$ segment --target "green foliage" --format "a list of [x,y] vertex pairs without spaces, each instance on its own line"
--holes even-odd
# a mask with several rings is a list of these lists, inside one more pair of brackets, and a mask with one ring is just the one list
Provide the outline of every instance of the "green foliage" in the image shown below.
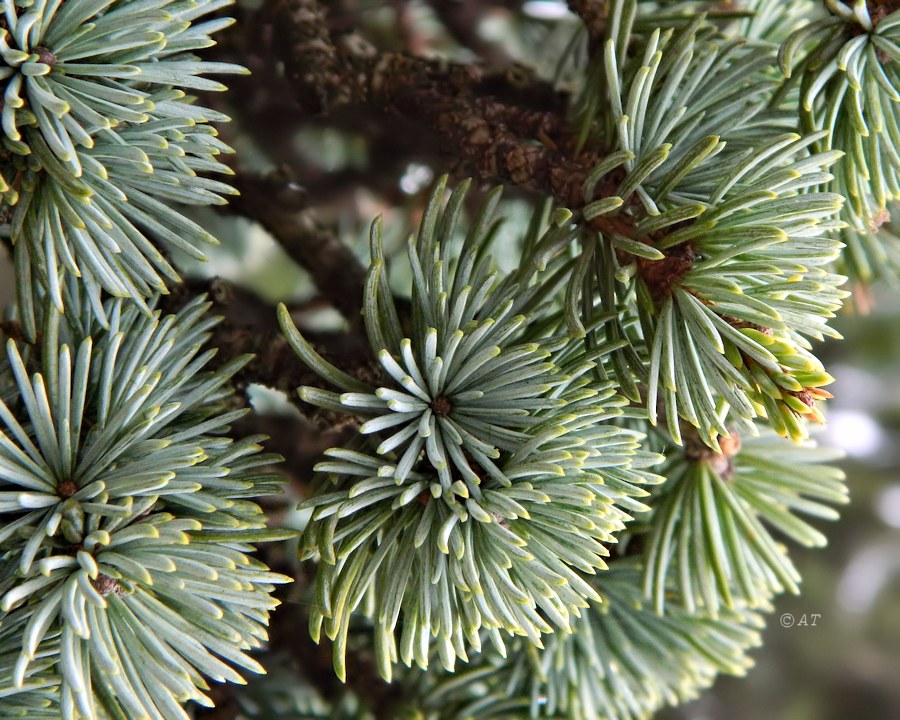
[[129,298],[142,305],[152,293],[166,292],[165,279],[178,280],[178,275],[153,243],[158,241],[202,258],[196,245],[214,238],[165,203],[216,204],[232,189],[199,173],[231,173],[215,156],[230,151],[206,122],[228,120],[221,114],[196,105],[184,91],[225,89],[204,74],[241,71],[239,67],[197,60],[191,52],[213,44],[209,35],[231,23],[223,18],[194,25],[195,21],[230,4],[230,0],[206,0],[202,2],[123,0],[11,0],[1,3],[5,27],[0,28],[0,83],[4,96],[0,153],[0,191],[13,212],[3,231],[15,243],[20,315],[33,335],[37,287],[62,311],[65,301],[61,273],[79,278],[101,318],[100,291]]
[[[409,717],[494,717],[641,718],[708,685],[718,672],[743,673],[761,619],[747,608],[767,609],[774,593],[797,590],[798,577],[779,536],[818,546],[825,538],[798,515],[832,518],[846,494],[839,471],[817,464],[833,456],[805,443],[809,421],[820,422],[830,376],[814,354],[813,342],[838,335],[828,326],[846,296],[836,265],[846,189],[828,169],[844,161],[823,127],[797,127],[791,106],[800,96],[773,69],[776,46],[810,16],[766,2],[759,17],[716,15],[714,25],[674,2],[661,17],[641,3],[611,2],[607,41],[592,59],[575,113],[581,147],[601,157],[584,182],[582,212],[557,211],[543,235],[533,227],[522,242],[520,268],[496,279],[490,275],[493,194],[462,242],[457,227],[466,187],[453,192],[442,210],[443,183],[434,191],[408,253],[412,282],[409,306],[395,303],[376,222],[363,315],[377,365],[352,377],[322,359],[281,308],[282,328],[301,359],[337,390],[301,387],[301,399],[358,423],[359,435],[317,468],[324,476],[305,506],[314,510],[303,539],[304,557],[319,557],[311,630],[335,640],[335,664],[342,678],[352,612],[370,621],[379,671],[389,678],[395,661],[428,669],[425,675],[401,671],[421,705]],[[608,447],[653,424],[666,417],[664,482],[641,500],[648,455],[637,452],[611,472]],[[623,532],[629,560],[601,560]],[[603,500],[567,505],[572,492],[584,488]],[[609,405],[616,382],[632,406]],[[520,464],[541,468],[524,476]],[[747,439],[737,453],[737,431]],[[529,495],[518,494],[526,476]]]
[[16,662],[20,652],[22,635],[25,623],[24,616],[0,624],[0,689],[0,716],[6,718],[51,719],[60,717],[59,700],[60,677],[53,667],[52,652],[58,652],[58,643],[52,643],[51,653],[32,662],[26,670],[21,686],[16,687],[13,675]]
[[[382,379],[397,386],[371,389],[323,361],[297,331],[283,305],[279,317],[294,348],[324,378],[348,391],[340,395],[310,387],[300,388],[300,397],[331,410],[375,415],[358,427],[361,441],[384,430],[387,437],[376,449],[379,457],[344,449],[329,450],[330,461],[316,467],[331,477],[306,505],[315,509],[304,537],[304,548],[321,556],[311,625],[317,639],[322,625],[334,641],[337,675],[345,677],[344,654],[351,613],[358,608],[373,620],[379,670],[387,678],[396,659],[426,667],[434,644],[446,668],[481,646],[481,630],[485,630],[499,649],[505,647],[501,633],[526,636],[535,644],[555,626],[566,629],[596,592],[579,576],[605,567],[606,546],[629,518],[627,512],[647,509],[633,498],[648,495],[640,486],[661,479],[643,470],[658,458],[639,451],[640,434],[611,424],[625,403],[608,382],[597,381],[593,372],[606,349],[585,354],[581,343],[568,340],[562,317],[538,324],[539,313],[508,317],[535,304],[552,283],[530,284],[531,265],[499,278],[489,265],[491,215],[498,196],[494,192],[466,238],[456,261],[451,261],[455,224],[466,186],[452,193],[443,214],[438,214],[444,181],[436,188],[409,254],[414,280],[410,326],[414,337],[404,339],[395,306],[378,304],[377,291],[388,286],[375,224],[366,318],[368,334],[384,372]],[[535,255],[560,242],[555,225],[535,246]],[[422,258],[435,257],[430,283],[422,272]]]
[[663,705],[691,699],[710,684],[719,672],[743,675],[751,665],[746,651],[758,645],[762,616],[747,610],[732,610],[716,618],[677,609],[661,617],[645,604],[636,585],[640,572],[627,563],[618,563],[602,576],[602,602],[592,604],[574,624],[572,633],[553,635],[542,650],[519,642],[505,658],[496,653],[479,656],[468,668],[454,675],[434,674],[418,680],[422,710],[410,710],[409,719],[436,720],[539,718],[603,718],[607,720],[637,720],[649,717]]
[[811,19],[824,15],[824,10],[821,3],[814,0],[795,0],[791,3],[780,0],[758,0],[754,2],[744,2],[740,4],[749,10],[748,16],[736,22],[727,28],[727,35],[739,38],[741,37],[755,41],[780,44],[794,31]]
[[566,338],[548,338],[539,325],[549,306],[545,298],[555,288],[552,278],[532,283],[526,268],[499,281],[486,247],[498,228],[493,216],[500,193],[492,193],[456,256],[454,233],[468,183],[454,191],[444,212],[439,211],[445,179],[432,195],[417,238],[410,237],[409,261],[414,279],[409,337],[405,337],[388,283],[378,221],[372,226],[372,263],[369,270],[364,308],[367,334],[385,383],[375,388],[334,368],[319,357],[294,327],[284,306],[278,316],[292,346],[325,380],[345,391],[341,395],[309,386],[299,389],[302,400],[331,410],[370,418],[360,428],[360,433],[386,436],[377,448],[378,455],[398,454],[395,480],[404,482],[424,449],[444,488],[449,490],[455,471],[471,489],[479,483],[478,471],[509,484],[495,462],[502,450],[512,451],[529,438],[523,431],[541,422],[540,411],[564,405],[558,389],[567,380],[558,366],[551,361],[553,346]]
[[324,698],[320,688],[303,677],[303,671],[285,652],[266,656],[267,674],[251,678],[247,687],[243,689],[237,701],[239,709],[234,720],[372,720],[373,716],[357,696],[348,689],[338,699],[332,698],[330,702]]
[[214,371],[204,371],[213,351],[199,352],[216,320],[204,316],[208,305],[200,298],[173,315],[144,315],[136,305],[116,301],[105,304],[106,330],[85,304],[74,328],[51,307],[42,328],[42,346],[23,357],[21,344],[9,339],[6,351],[18,391],[16,403],[0,403],[0,552],[0,633],[15,627],[20,648],[11,671],[13,701],[26,706],[40,688],[45,667],[59,675],[61,716],[75,718],[188,718],[180,705],[190,699],[207,705],[207,680],[241,682],[234,665],[257,673],[263,669],[244,652],[264,641],[267,613],[278,603],[270,596],[274,583],[287,581],[250,556],[254,542],[280,537],[265,528],[265,515],[250,498],[277,490],[277,479],[256,469],[278,459],[259,454],[258,437],[235,442],[222,434],[243,411],[224,412],[225,384],[247,359],[241,358]]
[[[830,376],[815,353],[846,296],[842,283],[896,274],[900,255],[888,208],[898,195],[900,13],[878,3],[757,0],[727,3],[610,0],[584,45],[575,37],[559,63],[575,86],[565,132],[507,129],[523,139],[499,173],[555,195],[516,201],[539,209],[519,228],[495,188],[474,212],[468,180],[449,192],[439,179],[401,256],[389,259],[380,218],[372,225],[361,315],[369,351],[352,372],[324,358],[282,304],[277,319],[291,349],[323,382],[297,390],[317,421],[344,427],[347,441],[327,451],[304,495],[299,559],[309,563],[309,591],[297,605],[317,642],[328,636],[337,677],[350,682],[357,652],[404,697],[390,711],[421,720],[488,718],[644,719],[664,705],[692,698],[721,672],[742,674],[774,597],[800,583],[784,540],[820,547],[826,539],[809,519],[832,519],[848,495],[833,455],[808,441],[810,423],[821,423]],[[190,719],[196,705],[213,705],[213,682],[243,683],[243,672],[275,671],[234,698],[239,718],[370,717],[365,689],[325,692],[301,661],[264,648],[276,585],[289,580],[255,557],[256,543],[294,535],[270,527],[256,499],[280,490],[258,437],[231,440],[231,382],[249,358],[214,364],[208,303],[200,297],[167,314],[154,308],[178,274],[164,253],[173,248],[202,259],[200,246],[215,239],[176,206],[221,204],[233,190],[215,177],[232,172],[218,157],[231,151],[209,124],[228,120],[190,94],[225,89],[207,76],[243,70],[196,57],[230,21],[220,16],[231,0],[9,0],[0,13],[0,234],[14,249],[17,301],[2,328],[7,353],[0,359],[0,717],[97,719]],[[446,83],[463,109],[474,86],[462,73]]]
[[[600,229],[596,250],[588,237],[584,253],[596,255],[596,277],[586,277],[585,292],[602,295],[607,306],[624,301],[632,307],[607,327],[607,339],[629,338],[629,345],[617,351],[617,375],[631,398],[639,396],[632,374],[648,384],[645,398],[651,422],[656,423],[658,400],[664,404],[669,430],[677,442],[681,417],[698,429],[703,440],[715,448],[717,435],[727,434],[726,414],[743,424],[757,416],[767,417],[777,433],[800,440],[805,436],[804,415],[822,421],[814,400],[828,396],[818,389],[832,380],[809,350],[808,337],[836,336],[826,325],[847,294],[838,289],[844,278],[827,271],[841,247],[831,232],[840,226],[831,218],[841,206],[841,195],[811,191],[832,178],[822,170],[836,159],[836,152],[808,155],[803,151],[820,137],[778,132],[778,122],[764,112],[767,98],[774,90],[773,78],[761,71],[772,59],[766,48],[745,50],[737,42],[703,42],[710,34],[699,19],[680,31],[653,32],[642,47],[634,50],[622,15],[605,47],[602,68],[611,103],[585,102],[585,109],[595,109],[608,155],[585,182],[584,197],[589,200],[602,188],[602,198],[585,205],[584,216],[591,229]],[[636,322],[626,331],[630,313]]]
[[[882,263],[887,254],[867,246],[867,239],[885,220],[888,202],[897,199],[900,188],[900,157],[896,149],[900,140],[900,127],[897,122],[896,103],[900,101],[900,79],[896,63],[900,56],[900,18],[875,4],[871,7],[865,2],[844,3],[837,0],[827,0],[828,15],[798,29],[785,40],[780,49],[778,60],[790,86],[799,82],[799,125],[806,132],[825,130],[815,145],[818,151],[841,149],[846,155],[836,166],[832,188],[848,200],[841,215],[849,227],[844,237],[849,247],[844,256],[848,272],[864,281],[878,275],[896,275],[896,263]],[[884,244],[892,244],[891,238],[881,237]]]
[[654,515],[645,556],[644,589],[659,614],[665,611],[671,586],[675,585],[686,611],[694,614],[698,609],[715,618],[723,608],[766,606],[773,594],[787,590],[797,593],[800,577],[778,537],[784,536],[807,546],[823,546],[826,538],[797,514],[833,520],[838,516],[831,506],[848,501],[841,470],[818,464],[839,458],[839,453],[807,446],[799,448],[769,435],[744,440],[739,450],[718,456],[692,447],[683,455],[670,453],[664,471],[667,481],[659,497],[653,499]]

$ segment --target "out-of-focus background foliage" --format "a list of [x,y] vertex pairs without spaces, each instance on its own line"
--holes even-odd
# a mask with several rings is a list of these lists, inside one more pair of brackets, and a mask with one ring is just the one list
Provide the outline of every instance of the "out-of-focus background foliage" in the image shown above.
[[[712,690],[694,703],[661,713],[662,720],[900,720],[900,288],[874,288],[869,314],[846,314],[836,323],[846,340],[831,344],[822,355],[836,380],[827,426],[818,441],[844,449],[852,501],[838,522],[823,529],[831,541],[825,550],[791,549],[803,579],[803,595],[780,597],[765,631],[763,646],[755,652],[756,666],[746,678],[721,678]],[[253,117],[253,79],[236,79],[222,109],[236,117],[222,135],[239,150],[240,164],[264,171],[287,164],[302,186],[320,221],[338,231],[364,254],[366,225],[377,213],[386,214],[387,244],[400,247],[405,228],[412,227],[423,189],[452,164],[435,149],[417,143],[414,128],[391,127],[389,136],[372,134],[362,118],[341,118],[336,124],[312,123],[294,128],[287,117],[268,134],[272,148],[249,146],[241,127],[267,119]],[[310,280],[257,225],[231,215],[207,211],[196,217],[222,240],[205,265],[181,261],[182,271],[200,277],[224,276],[271,301],[288,301],[321,315],[323,325],[336,317],[318,310]],[[563,16],[564,4],[552,0],[486,1],[478,21],[480,55],[535,64],[546,78],[559,71],[564,82],[567,69],[554,67],[576,24]],[[418,52],[470,58],[431,10],[418,2],[334,1],[334,7],[348,7],[380,47],[417,45]],[[0,308],[12,301],[12,272],[0,246]],[[511,196],[503,210],[512,222],[526,222],[525,203]],[[260,408],[274,413],[286,411],[273,395],[260,395]],[[290,138],[290,147],[272,157],[276,141]],[[235,11],[252,12],[258,1],[240,2]],[[233,57],[253,68],[253,58]],[[386,153],[393,164],[384,166]]]

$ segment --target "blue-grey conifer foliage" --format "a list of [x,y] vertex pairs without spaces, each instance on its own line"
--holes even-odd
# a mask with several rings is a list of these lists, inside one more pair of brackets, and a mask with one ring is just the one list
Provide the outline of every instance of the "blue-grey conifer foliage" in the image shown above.
[[225,431],[242,413],[228,409],[229,379],[247,361],[245,357],[209,370],[213,349],[204,349],[216,320],[201,297],[169,316],[154,308],[157,294],[178,277],[159,248],[176,247],[200,257],[199,245],[214,238],[168,203],[217,204],[233,190],[210,176],[230,172],[216,157],[230,151],[208,122],[228,119],[197,104],[187,93],[225,89],[208,74],[242,72],[240,67],[198,60],[191,52],[212,45],[211,35],[231,21],[205,18],[230,3],[175,0],[37,0],[0,3],[0,81],[3,90],[0,162],[4,233],[14,246],[20,337],[5,338],[0,377],[0,716],[31,718],[189,718],[191,704],[210,705],[210,682],[244,682],[242,673],[264,671],[249,653],[264,644],[274,585],[288,581],[253,557],[254,543],[284,535],[266,527],[266,517],[253,498],[279,491],[278,479],[261,468],[280,459],[260,452],[259,436],[232,441]]
[[[327,360],[282,305],[277,317],[288,344],[322,382],[297,389],[309,412],[356,428],[344,446],[328,449],[309,488],[299,552],[314,578],[303,603],[314,641],[332,640],[336,676],[352,681],[348,653],[359,653],[398,688],[397,716],[422,720],[543,718],[637,720],[696,695],[721,672],[744,674],[775,595],[800,589],[788,544],[824,545],[814,519],[833,519],[847,492],[833,452],[815,446],[809,427],[824,422],[830,376],[815,354],[853,283],[897,275],[900,256],[889,213],[900,192],[900,14],[876,2],[742,0],[736,12],[698,12],[710,3],[609,0],[590,40],[567,114],[579,148],[598,160],[581,181],[577,208],[539,200],[527,228],[508,222],[499,188],[486,193],[475,213],[471,183],[436,182],[416,230],[398,253],[384,247],[381,219],[372,224],[361,315],[372,362],[353,373]],[[16,327],[0,353],[0,717],[106,720],[191,718],[216,682],[242,683],[261,666],[276,585],[290,581],[256,558],[256,544],[292,535],[272,528],[255,498],[280,491],[258,437],[231,440],[230,381],[247,357],[212,367],[211,332],[218,322],[201,296],[166,314],[156,306],[178,275],[165,256],[173,247],[198,258],[213,237],[177,207],[225,203],[228,148],[211,124],[228,118],[202,106],[193,93],[224,90],[212,77],[244,70],[197,57],[231,21],[219,15],[231,0],[7,0],[0,3],[0,232],[15,251]],[[237,699],[244,717],[369,718],[364,694],[324,699],[308,681],[281,667]]]
[[101,291],[144,305],[150,295],[165,291],[165,280],[178,280],[177,274],[156,245],[176,247],[202,259],[201,244],[215,241],[210,234],[166,203],[219,204],[234,190],[206,174],[231,174],[217,157],[232,150],[219,140],[210,122],[228,119],[189,100],[186,92],[225,90],[210,74],[242,72],[238,66],[198,60],[191,52],[212,45],[211,34],[231,24],[227,19],[204,20],[204,16],[230,4],[227,0],[200,2],[98,0],[2,2],[3,22],[0,34],[3,145],[0,157],[0,188],[10,209],[7,231],[15,245],[20,313],[31,328],[37,292],[62,310],[66,303],[64,276],[78,277],[98,316],[102,318]]

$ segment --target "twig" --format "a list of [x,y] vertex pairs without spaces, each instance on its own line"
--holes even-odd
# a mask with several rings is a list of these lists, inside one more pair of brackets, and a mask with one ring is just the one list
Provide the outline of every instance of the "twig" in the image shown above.
[[499,180],[552,195],[567,206],[581,204],[580,187],[596,158],[571,158],[564,151],[571,143],[565,132],[562,97],[546,84],[515,68],[492,72],[476,66],[414,57],[400,53],[378,52],[355,36],[332,38],[327,32],[323,10],[315,0],[280,0],[276,7],[277,22],[274,47],[278,58],[284,62],[300,104],[309,112],[332,112],[345,105],[364,106],[424,123],[439,136],[444,151],[458,159],[466,170],[484,180]]
[[305,202],[304,189],[280,173],[264,177],[244,173],[237,177],[236,186],[242,194],[231,205],[233,209],[258,222],[270,233],[292,259],[310,272],[321,294],[354,326],[360,321],[365,273],[363,267],[350,248],[332,233],[316,224],[308,212],[302,212]]
[[596,48],[605,40],[609,11],[609,0],[568,0],[568,6],[570,10],[581,18],[587,31],[591,48]]
[[444,26],[458,43],[474,52],[478,56],[492,63],[506,64],[511,62],[511,58],[498,44],[485,40],[479,33],[481,22],[487,11],[497,8],[507,7],[513,3],[500,1],[490,2],[483,0],[430,0],[429,4],[433,9]]

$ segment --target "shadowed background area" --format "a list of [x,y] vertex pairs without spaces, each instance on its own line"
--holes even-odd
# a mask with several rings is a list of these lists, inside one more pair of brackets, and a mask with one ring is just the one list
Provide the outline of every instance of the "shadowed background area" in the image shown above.
[[13,278],[14,274],[11,266],[8,261],[8,256],[5,248],[0,247],[0,306],[5,306],[13,300],[14,291],[13,282]]

